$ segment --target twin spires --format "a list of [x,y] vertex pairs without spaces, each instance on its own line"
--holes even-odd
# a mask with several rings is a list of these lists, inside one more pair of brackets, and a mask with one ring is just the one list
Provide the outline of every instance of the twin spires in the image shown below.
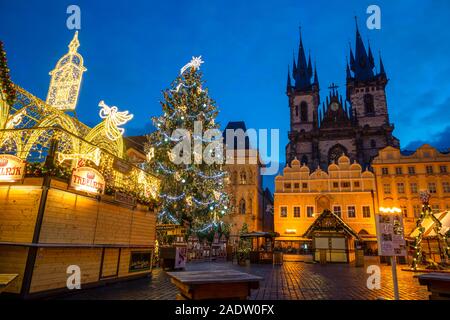
[[362,38],[358,26],[357,21],[356,23],[355,55],[352,50],[350,45],[350,65],[347,64],[347,79],[353,79],[357,81],[368,81],[373,80],[379,77],[383,77],[386,78],[386,75],[381,57],[380,58],[380,73],[375,75],[374,71],[375,67],[375,63],[370,44],[369,42],[367,51]]
[[288,71],[287,92],[293,88],[300,91],[308,91],[312,90],[314,85],[318,88],[319,85],[318,80],[317,69],[314,65],[314,73],[310,53],[307,60],[306,56],[305,51],[303,44],[301,32],[300,33],[300,39],[298,52],[297,61],[293,57],[293,68],[292,77],[294,80],[294,85],[292,85],[290,74],[290,69],[288,66]]

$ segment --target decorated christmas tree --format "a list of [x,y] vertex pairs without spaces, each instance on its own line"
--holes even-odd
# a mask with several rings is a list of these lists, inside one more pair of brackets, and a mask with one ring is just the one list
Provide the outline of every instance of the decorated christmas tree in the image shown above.
[[149,136],[149,142],[147,146],[147,164],[151,170],[160,176],[162,181],[160,197],[160,207],[158,219],[160,223],[174,223],[188,226],[191,232],[206,232],[223,227],[222,217],[228,212],[229,198],[225,191],[225,180],[228,174],[222,169],[223,157],[222,136],[215,119],[218,113],[215,103],[209,96],[202,79],[202,74],[199,70],[202,63],[201,57],[196,57],[181,69],[180,74],[172,84],[170,89],[163,91],[162,116],[152,118],[157,130]]

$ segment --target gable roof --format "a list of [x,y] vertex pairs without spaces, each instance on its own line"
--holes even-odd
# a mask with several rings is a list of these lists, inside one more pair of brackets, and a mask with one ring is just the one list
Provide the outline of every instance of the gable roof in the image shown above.
[[[311,238],[314,231],[337,231],[335,232],[343,231],[347,234],[359,240],[359,235],[347,224],[338,216],[329,210],[324,210],[311,225],[304,234],[303,237]],[[323,223],[330,219],[331,219],[332,223],[331,225],[326,225]]]

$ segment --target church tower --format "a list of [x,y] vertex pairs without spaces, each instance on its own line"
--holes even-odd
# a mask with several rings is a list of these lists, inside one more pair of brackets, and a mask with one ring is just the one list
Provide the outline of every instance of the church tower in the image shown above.
[[51,80],[46,103],[58,109],[65,111],[74,111],[76,107],[83,74],[87,70],[83,64],[83,58],[77,51],[80,44],[78,38],[78,31],[76,31],[74,36],[68,47],[69,47],[69,51],[59,60],[55,67],[55,69],[50,72]]
[[312,158],[312,144],[300,146],[298,142],[302,140],[306,141],[309,139],[302,139],[302,136],[310,134],[318,127],[318,107],[320,103],[318,74],[316,66],[312,66],[310,53],[307,61],[304,47],[301,32],[300,38],[297,61],[293,58],[292,79],[290,69],[288,67],[287,84],[286,92],[289,100],[290,124],[289,142],[286,152],[288,162],[299,156],[300,148]]
[[350,66],[347,62],[346,99],[350,104],[353,112],[352,116],[356,119],[357,125],[361,128],[357,144],[358,161],[363,164],[369,163],[372,158],[377,155],[379,149],[389,146],[399,146],[399,141],[392,134],[395,127],[390,123],[387,105],[386,91],[386,87],[388,80],[381,56],[379,59],[379,71],[375,72],[375,64],[374,57],[369,43],[367,51],[356,23],[355,53],[350,47]]

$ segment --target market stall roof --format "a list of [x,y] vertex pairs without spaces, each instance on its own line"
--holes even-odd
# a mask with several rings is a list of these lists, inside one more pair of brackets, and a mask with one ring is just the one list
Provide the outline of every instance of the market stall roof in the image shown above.
[[241,234],[240,237],[243,238],[256,238],[260,237],[267,238],[274,238],[279,236],[279,234],[275,232],[249,232],[251,233]]
[[[444,212],[433,214],[442,224],[442,227],[440,231],[440,234],[445,235],[450,229],[450,211],[444,211]],[[437,236],[436,232],[434,229],[435,223],[431,217],[426,217],[423,221],[422,225],[424,228],[423,237],[433,237]],[[415,228],[408,237],[414,238],[419,235],[419,228]]]
[[310,240],[312,239],[299,236],[278,236],[280,237],[276,237],[275,241],[312,241]]
[[328,232],[333,231],[337,232],[342,231],[347,234],[357,239],[360,239],[359,235],[347,224],[338,216],[329,210],[325,210],[319,216],[311,225],[307,230],[303,236],[311,239],[313,233],[316,231],[324,231]]

